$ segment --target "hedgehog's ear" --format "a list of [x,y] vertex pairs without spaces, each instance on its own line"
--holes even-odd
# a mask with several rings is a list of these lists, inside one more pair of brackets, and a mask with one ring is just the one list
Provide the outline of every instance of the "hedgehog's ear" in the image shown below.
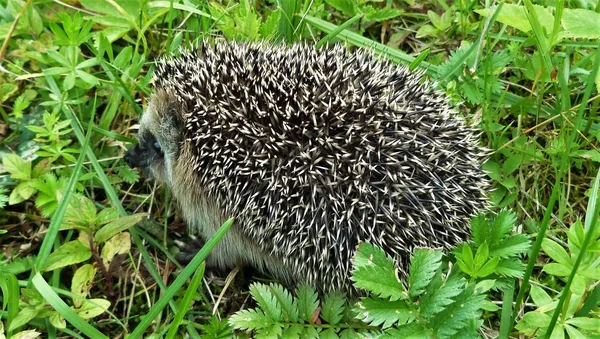
[[177,130],[181,130],[184,126],[184,117],[185,111],[181,104],[176,101],[171,101],[167,107],[168,111],[165,116],[169,118],[168,124],[172,128]]

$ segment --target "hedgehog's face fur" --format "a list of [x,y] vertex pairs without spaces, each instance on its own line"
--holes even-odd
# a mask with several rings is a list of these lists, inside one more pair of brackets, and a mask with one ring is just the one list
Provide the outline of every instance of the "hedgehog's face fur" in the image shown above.
[[150,100],[147,110],[143,113],[140,123],[138,135],[138,144],[129,149],[125,156],[125,160],[130,167],[135,168],[139,168],[159,182],[166,183],[170,186],[173,175],[173,165],[177,158],[180,150],[179,148],[182,136],[182,122],[181,118],[183,113],[182,108],[174,97],[165,91],[158,90],[154,93]]

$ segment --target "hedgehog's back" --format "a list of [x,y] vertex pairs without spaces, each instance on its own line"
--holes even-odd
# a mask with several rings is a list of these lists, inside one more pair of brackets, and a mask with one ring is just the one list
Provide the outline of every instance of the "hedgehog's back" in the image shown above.
[[307,272],[307,280],[336,288],[345,287],[349,273],[351,257],[359,241],[369,241],[383,247],[389,253],[404,257],[416,246],[447,246],[467,236],[467,219],[485,206],[488,182],[480,168],[485,156],[483,149],[478,146],[475,132],[450,108],[446,99],[434,90],[418,76],[365,52],[349,53],[340,46],[319,50],[300,44],[289,47],[227,42],[222,42],[159,64],[154,85],[175,92],[187,108],[185,117],[187,140],[194,148],[194,165],[202,184],[228,215],[235,216],[248,235],[267,252],[277,256],[298,272]]

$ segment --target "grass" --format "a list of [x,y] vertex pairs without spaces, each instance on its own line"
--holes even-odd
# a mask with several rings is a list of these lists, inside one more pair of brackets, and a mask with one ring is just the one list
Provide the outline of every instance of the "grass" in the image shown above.
[[[551,3],[538,2],[412,1],[315,0],[234,2],[85,0],[68,2],[0,0],[0,71],[0,274],[2,301],[0,332],[9,337],[27,330],[40,332],[46,337],[183,337],[226,337],[232,334],[226,323],[229,315],[246,307],[247,291],[224,287],[218,278],[209,279],[200,267],[221,233],[183,269],[172,264],[170,234],[184,229],[168,191],[142,179],[120,159],[134,139],[134,127],[149,98],[154,60],[198,41],[219,36],[237,40],[267,40],[277,44],[308,40],[320,47],[335,43],[368,50],[422,72],[450,97],[467,119],[482,128],[482,141],[493,153],[485,166],[496,187],[490,194],[494,212],[507,208],[515,213],[518,225],[512,232],[528,236],[533,241],[516,278],[496,273],[476,281],[495,280],[487,299],[498,308],[485,308],[480,334],[493,338],[600,336],[598,253],[597,201],[600,152],[597,147],[600,130],[597,114],[600,105],[599,42],[600,5],[559,1]],[[148,211],[157,229],[131,223]],[[77,239],[82,246],[75,252],[65,252]]]

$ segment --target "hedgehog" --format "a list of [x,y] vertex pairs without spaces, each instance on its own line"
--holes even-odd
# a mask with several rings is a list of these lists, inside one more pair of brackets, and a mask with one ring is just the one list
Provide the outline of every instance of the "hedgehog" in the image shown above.
[[263,42],[205,41],[178,56],[158,60],[152,80],[153,93],[140,120],[137,145],[129,149],[124,157],[129,166],[141,168],[154,179],[166,185],[178,202],[183,217],[190,229],[208,240],[226,219],[235,217],[234,225],[207,259],[207,265],[223,269],[250,265],[291,287],[304,282],[324,293],[335,290],[350,293],[355,292],[350,279],[353,257],[360,242],[369,242],[380,247],[398,262],[400,273],[406,273],[411,252],[416,247],[447,248],[468,238],[469,218],[488,207],[487,191],[491,183],[481,167],[489,152],[479,144],[480,131],[474,126],[467,124],[442,93],[420,73],[392,63],[369,50],[350,51],[340,44],[319,49],[308,43],[279,45]]

